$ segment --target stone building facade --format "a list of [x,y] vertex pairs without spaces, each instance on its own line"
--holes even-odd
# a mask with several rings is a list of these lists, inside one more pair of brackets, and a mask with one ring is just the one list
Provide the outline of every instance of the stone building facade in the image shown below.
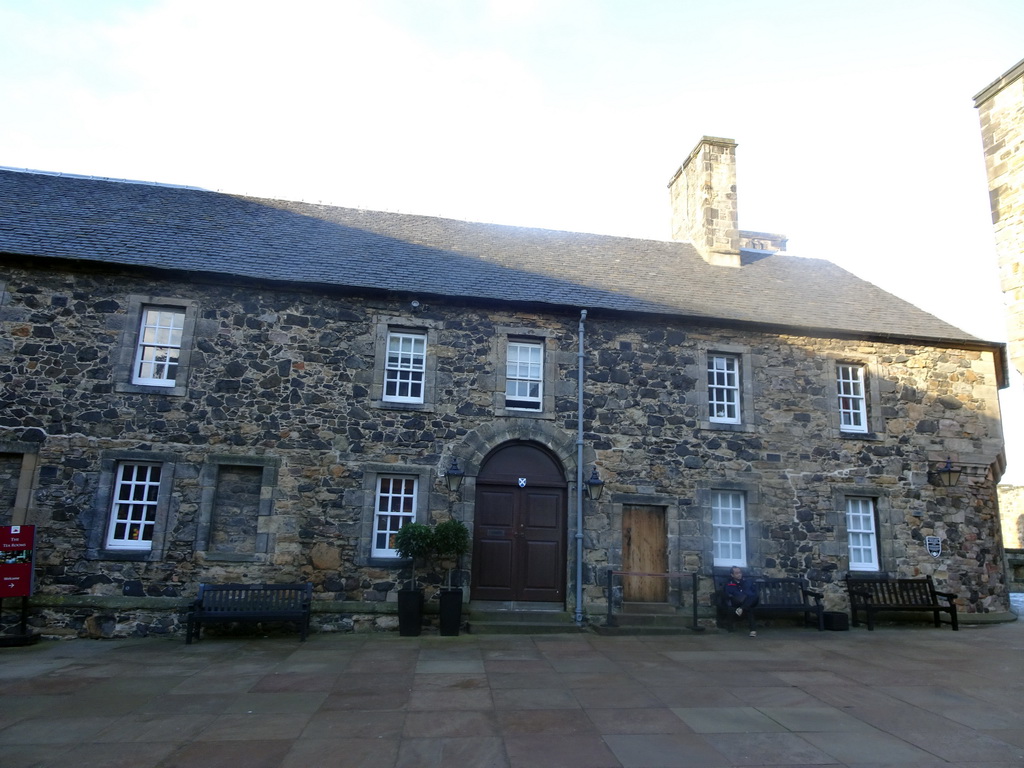
[[[410,570],[392,551],[390,534],[405,521],[464,520],[475,542],[460,576],[473,603],[532,603],[569,612],[566,621],[599,621],[605,611],[607,570],[698,574],[705,613],[711,572],[737,562],[759,573],[804,576],[826,591],[829,607],[843,608],[842,576],[851,570],[933,575],[966,617],[1009,611],[995,490],[1004,461],[997,392],[1006,379],[1002,345],[976,339],[825,262],[743,247],[743,237],[778,246],[781,236],[742,232],[732,253],[706,254],[689,242],[656,242],[532,230],[233,197],[198,190],[0,171],[0,194],[18,203],[0,217],[0,379],[4,387],[0,426],[0,524],[33,524],[37,531],[37,581],[32,620],[51,634],[132,635],[178,631],[182,608],[201,582],[313,582],[316,596],[315,624],[321,631],[392,627],[395,592]],[[626,600],[680,604],[682,587],[670,579],[624,584]],[[935,485],[930,471],[949,457],[966,471],[957,488]],[[606,489],[597,502],[577,492],[595,469]],[[467,474],[460,490],[451,493],[443,481],[454,461]],[[942,541],[938,558],[924,546],[930,535]],[[430,591],[441,577],[420,574]]]

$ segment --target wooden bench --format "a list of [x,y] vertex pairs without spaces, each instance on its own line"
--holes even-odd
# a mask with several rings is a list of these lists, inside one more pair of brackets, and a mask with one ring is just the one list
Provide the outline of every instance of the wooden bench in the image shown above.
[[188,613],[186,643],[190,645],[193,639],[199,639],[203,623],[229,623],[234,622],[257,623],[271,621],[286,621],[297,623],[302,642],[307,638],[310,621],[312,594],[312,583],[296,584],[200,584],[197,597]]
[[[814,615],[818,630],[823,631],[825,627],[824,620],[823,593],[811,590],[807,581],[799,578],[765,577],[753,577],[757,589],[758,603],[753,610],[755,617],[764,613],[779,614],[802,614],[806,625]],[[715,590],[714,597],[718,613],[719,626],[725,625],[728,631],[733,631],[737,617],[724,588],[730,579],[729,574],[714,574]]]
[[935,627],[941,627],[941,613],[948,613],[953,631],[958,630],[958,619],[954,593],[936,591],[931,575],[918,578],[891,578],[886,575],[865,575],[849,574],[846,581],[851,607],[851,620],[854,627],[859,625],[858,612],[863,611],[866,615],[868,629],[873,631],[875,614],[881,612],[932,611]]

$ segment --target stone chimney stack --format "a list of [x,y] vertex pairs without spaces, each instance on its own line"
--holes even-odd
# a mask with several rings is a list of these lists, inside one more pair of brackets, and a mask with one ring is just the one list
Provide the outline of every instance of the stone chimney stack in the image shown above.
[[701,139],[669,183],[672,212],[672,239],[683,241],[690,240],[705,260],[712,265],[741,267],[736,186],[736,141],[729,139],[705,136]]

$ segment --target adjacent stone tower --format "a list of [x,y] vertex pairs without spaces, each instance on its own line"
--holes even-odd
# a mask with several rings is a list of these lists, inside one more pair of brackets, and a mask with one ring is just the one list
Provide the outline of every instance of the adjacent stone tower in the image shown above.
[[[974,97],[980,118],[1001,286],[1007,311],[1008,349],[1011,364],[1024,375],[1024,269],[1021,265],[1021,256],[1024,251],[1024,59]],[[1024,487],[1003,485],[998,488],[1001,521],[1004,544],[1009,549],[1024,548]],[[1010,568],[1011,576],[1020,565]],[[1007,429],[1020,428],[1008,424]]]
[[669,183],[672,212],[672,239],[691,241],[705,260],[714,265],[740,267],[740,240],[736,188],[736,141],[729,139],[705,136],[697,144]]
[[787,241],[785,235],[763,232],[743,231],[739,229],[736,176],[736,142],[732,139],[703,136],[668,184],[672,212],[671,235],[673,240],[692,242],[705,261],[715,266],[740,267],[743,262],[743,251],[752,258],[786,250]]
[[990,200],[1002,291],[1007,308],[1010,361],[1024,375],[1024,269],[1020,263],[1024,248],[1024,59],[974,97],[979,112],[990,194]]

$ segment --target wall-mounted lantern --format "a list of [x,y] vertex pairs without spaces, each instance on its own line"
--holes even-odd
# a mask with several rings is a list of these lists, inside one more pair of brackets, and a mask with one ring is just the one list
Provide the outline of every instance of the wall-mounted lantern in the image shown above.
[[957,486],[964,469],[952,466],[950,458],[947,458],[945,464],[940,467],[929,472],[929,480],[932,485],[949,488]]
[[457,492],[460,488],[465,475],[465,471],[458,467],[457,460],[453,457],[451,465],[445,475],[445,479],[448,490],[452,492]]
[[585,481],[586,494],[591,500],[598,501],[603,493],[604,482],[599,475],[596,467],[595,467],[590,478]]

